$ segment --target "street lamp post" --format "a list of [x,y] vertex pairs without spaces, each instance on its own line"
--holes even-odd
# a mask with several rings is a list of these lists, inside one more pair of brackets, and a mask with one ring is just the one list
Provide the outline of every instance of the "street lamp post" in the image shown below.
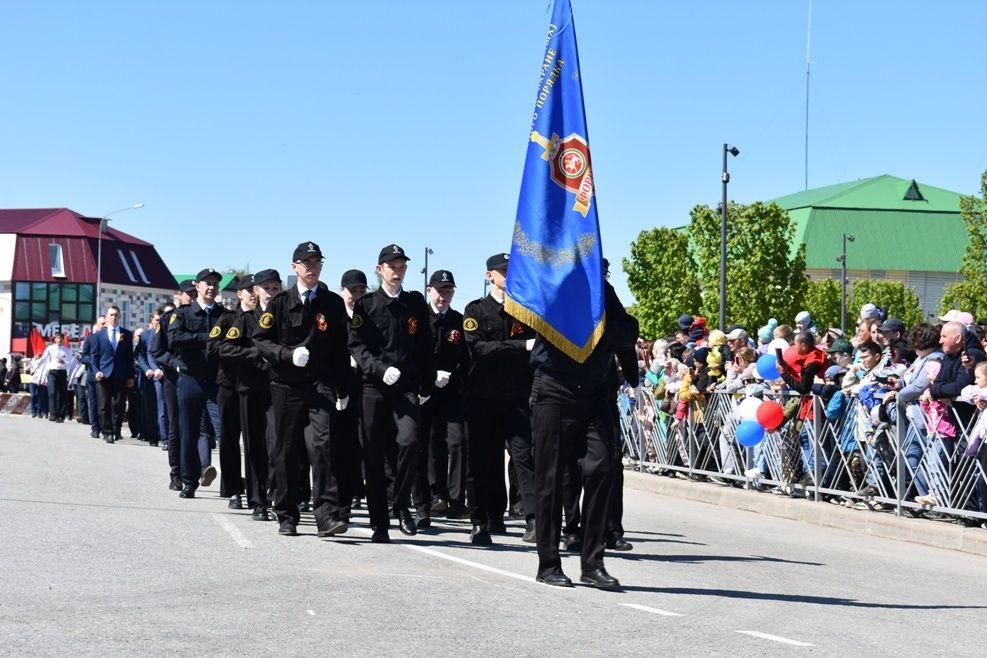
[[424,266],[420,271],[424,276],[424,283],[423,292],[427,294],[428,280],[428,259],[429,255],[434,254],[433,250],[427,246],[425,249],[424,262]]
[[855,239],[853,235],[844,233],[842,236],[842,254],[837,259],[841,266],[841,311],[840,318],[841,322],[840,327],[844,335],[846,335],[846,315],[847,277],[847,267],[846,262],[847,242],[853,242]]
[[144,208],[144,203],[138,203],[127,207],[112,211],[101,217],[99,225],[97,256],[97,274],[95,304],[96,315],[98,316],[101,306],[101,270],[102,238],[104,233],[110,216],[130,210]]
[[738,148],[723,143],[722,189],[721,220],[721,252],[719,294],[719,319],[718,326],[720,330],[726,332],[726,292],[727,270],[727,212],[728,196],[727,189],[730,178],[728,170],[728,154],[738,156],[740,152]]

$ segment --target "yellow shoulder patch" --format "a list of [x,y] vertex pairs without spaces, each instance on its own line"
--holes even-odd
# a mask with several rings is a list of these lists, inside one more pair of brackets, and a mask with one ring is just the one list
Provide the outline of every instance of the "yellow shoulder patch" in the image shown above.
[[178,315],[172,314],[169,321],[169,325],[172,324],[174,324],[177,320],[177,316]]
[[363,320],[362,316],[358,314],[354,314],[351,324],[354,329],[359,329],[363,324]]
[[478,321],[474,318],[465,318],[463,326],[465,331],[475,331],[479,325]]
[[231,327],[226,335],[226,340],[237,340],[240,336],[240,330],[236,327]]
[[269,312],[264,312],[261,316],[259,320],[259,326],[264,329],[269,329],[273,326],[274,322],[274,318],[273,314]]
[[220,336],[221,332],[221,328],[218,324],[211,329],[211,330],[209,334],[209,338],[215,338]]

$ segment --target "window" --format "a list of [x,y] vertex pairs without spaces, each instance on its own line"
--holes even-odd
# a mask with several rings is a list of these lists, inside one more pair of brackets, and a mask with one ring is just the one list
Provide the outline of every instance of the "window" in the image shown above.
[[30,282],[17,282],[13,285],[14,309],[14,321],[20,323],[33,323],[46,324],[50,322],[57,322],[69,324],[80,323],[91,323],[95,320],[94,295],[94,286],[90,284]]
[[64,278],[65,276],[62,248],[61,244],[51,243],[49,246],[49,254],[51,270],[51,276],[59,278]]

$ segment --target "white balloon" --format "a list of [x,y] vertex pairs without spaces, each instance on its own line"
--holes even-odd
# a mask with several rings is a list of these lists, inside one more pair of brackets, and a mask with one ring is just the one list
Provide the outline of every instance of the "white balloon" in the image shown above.
[[769,350],[769,353],[773,354],[777,349],[781,349],[784,352],[789,346],[788,342],[781,338],[778,338],[771,341],[768,346]]
[[763,402],[763,401],[755,397],[748,397],[741,401],[736,410],[736,416],[741,422],[749,420],[756,420],[757,411]]

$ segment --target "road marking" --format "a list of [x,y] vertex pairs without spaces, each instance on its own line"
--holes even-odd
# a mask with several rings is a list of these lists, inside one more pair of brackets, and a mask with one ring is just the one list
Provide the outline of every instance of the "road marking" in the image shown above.
[[229,521],[222,515],[213,513],[211,515],[216,522],[234,539],[241,548],[248,549],[254,548],[254,545]]
[[622,606],[663,616],[682,616],[681,614],[638,604],[622,603]]
[[[463,565],[531,583],[537,582],[533,578],[479,563],[445,554],[437,551],[410,543],[402,542],[400,545],[406,548]],[[361,528],[355,528],[356,531],[366,535],[372,535],[371,531]]]
[[307,610],[307,613],[312,616],[316,615],[314,614],[316,613],[312,610]]
[[773,641],[795,646],[814,646],[813,644],[790,639],[770,634],[753,631],[746,631],[738,630],[734,632]]

